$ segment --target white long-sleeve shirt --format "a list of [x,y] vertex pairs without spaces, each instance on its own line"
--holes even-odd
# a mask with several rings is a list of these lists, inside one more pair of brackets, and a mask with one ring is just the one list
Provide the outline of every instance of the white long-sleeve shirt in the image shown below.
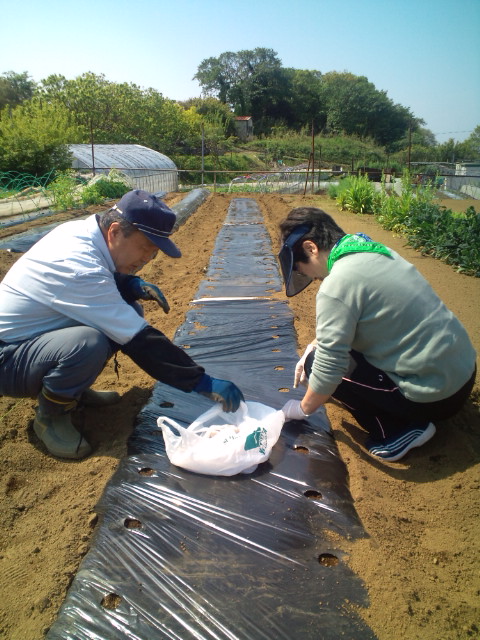
[[114,279],[115,266],[94,214],[85,220],[73,221],[59,225],[40,240],[13,265],[0,284],[0,340],[9,343],[22,341],[53,330],[80,325],[96,328],[118,344],[124,345],[148,325],[134,309],[124,301],[119,292]]

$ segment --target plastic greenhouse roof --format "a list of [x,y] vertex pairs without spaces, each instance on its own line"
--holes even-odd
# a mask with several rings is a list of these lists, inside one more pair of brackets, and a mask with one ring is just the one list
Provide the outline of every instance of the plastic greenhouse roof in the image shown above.
[[[176,169],[176,166],[171,159],[159,152],[141,145],[131,144],[94,144],[95,168],[114,168],[124,169],[128,168],[133,169],[146,168],[157,169],[161,168],[170,169]],[[74,159],[73,166],[77,168],[91,168],[92,164],[91,144],[74,144],[69,146]]]

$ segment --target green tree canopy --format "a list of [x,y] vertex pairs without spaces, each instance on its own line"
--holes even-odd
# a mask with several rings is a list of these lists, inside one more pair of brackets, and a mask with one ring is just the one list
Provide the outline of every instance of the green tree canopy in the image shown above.
[[195,108],[196,112],[207,122],[211,122],[218,126],[219,118],[225,130],[227,136],[234,135],[235,133],[234,120],[234,114],[228,105],[213,97],[198,98],[192,98],[181,103],[185,109]]
[[276,52],[271,49],[257,48],[253,50],[243,50],[236,53],[232,52],[226,52],[217,57],[213,57],[203,60],[200,64],[194,77],[199,83],[205,96],[217,97],[220,101],[230,104],[237,115],[251,115],[252,99],[260,90],[259,80],[264,79],[274,71],[281,69],[281,63],[277,56]]
[[290,126],[296,130],[300,130],[313,124],[315,133],[325,130],[327,119],[327,115],[326,102],[323,89],[323,77],[320,71],[310,70],[297,70],[292,68],[286,70],[289,77],[290,90],[288,96],[288,100],[290,104]]
[[415,117],[408,108],[392,102],[384,91],[380,91],[365,77],[346,72],[340,73],[335,71],[324,74],[315,70],[300,70],[283,68],[275,50],[262,48],[234,52],[229,51],[202,61],[194,77],[200,84],[204,96],[214,97],[229,105],[237,115],[252,115],[257,133],[269,133],[272,127],[282,125],[298,130],[313,124],[315,132],[340,133],[371,139],[391,151],[395,150],[395,143],[404,137],[409,128],[415,130],[424,122]]
[[192,136],[199,135],[192,127],[192,119],[186,116],[184,110],[178,103],[164,98],[162,94],[151,88],[145,90],[132,83],[116,83],[108,81],[103,74],[99,76],[89,72],[72,80],[67,80],[61,76],[51,76],[42,82],[40,92],[49,102],[62,104],[70,110],[83,133],[83,142],[89,142],[111,144],[142,144],[166,154],[176,151],[178,145],[189,145]]
[[39,176],[43,175],[52,169],[63,169],[71,166],[71,160],[68,143],[80,142],[81,131],[72,122],[71,113],[64,106],[47,104],[37,97],[12,109],[4,108],[0,113],[0,167],[2,171],[14,170]]
[[459,143],[460,148],[460,155],[462,155],[464,159],[467,159],[471,161],[480,161],[480,125],[477,125],[475,129],[467,139],[461,143]]
[[30,99],[33,95],[36,87],[35,83],[29,76],[27,72],[17,73],[12,71],[4,73],[0,77],[0,110],[7,106],[14,107]]
[[408,108],[393,103],[387,96],[386,92],[377,90],[373,84],[364,76],[357,76],[348,72],[329,72],[323,76],[323,92],[326,104],[327,118],[327,131],[337,133],[343,132],[348,135],[356,135],[363,138],[371,138],[379,144],[392,147],[396,141],[404,137],[410,126],[416,129],[422,121],[415,118]]

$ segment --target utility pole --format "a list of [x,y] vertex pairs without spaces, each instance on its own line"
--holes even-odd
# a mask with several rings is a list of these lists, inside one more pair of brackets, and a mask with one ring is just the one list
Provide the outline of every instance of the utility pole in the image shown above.
[[411,155],[411,144],[412,134],[411,121],[410,121],[408,133],[408,151],[407,162],[408,170],[410,173]]
[[95,166],[94,145],[93,124],[92,119],[90,119],[90,128],[91,146],[92,164],[92,168],[93,174],[95,177]]
[[311,188],[312,194],[314,193],[314,189],[315,167],[315,148],[314,127],[314,122],[312,119],[312,131],[311,129],[312,135],[312,183]]
[[201,126],[202,136],[202,143],[201,150],[202,148],[201,166],[202,175],[201,173],[202,188],[204,185],[204,140],[205,136],[204,131],[204,126],[203,122]]

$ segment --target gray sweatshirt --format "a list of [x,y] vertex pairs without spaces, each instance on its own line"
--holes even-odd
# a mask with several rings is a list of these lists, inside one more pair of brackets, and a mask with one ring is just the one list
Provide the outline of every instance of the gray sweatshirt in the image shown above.
[[343,256],[335,262],[330,273],[321,284],[316,299],[316,336],[318,344],[309,382],[314,391],[321,394],[332,394],[349,368],[351,349],[361,352],[370,364],[384,371],[397,383],[402,394],[410,400],[418,402],[432,402],[449,397],[462,387],[472,375],[475,367],[476,353],[462,324],[440,299],[429,284],[413,265],[391,250],[392,258],[374,253],[356,253]]

